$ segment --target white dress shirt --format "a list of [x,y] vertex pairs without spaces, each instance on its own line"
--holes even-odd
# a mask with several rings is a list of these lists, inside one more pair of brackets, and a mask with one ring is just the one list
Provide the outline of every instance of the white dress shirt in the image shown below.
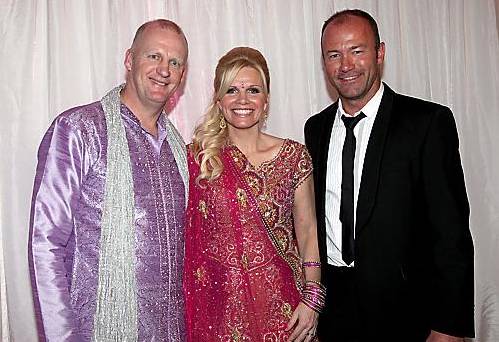
[[[329,146],[327,163],[326,184],[325,211],[327,255],[328,263],[335,266],[348,266],[342,259],[342,224],[339,218],[340,213],[342,170],[342,151],[346,133],[346,129],[341,118],[342,115],[347,115],[343,108],[341,100],[339,99],[338,108],[332,129]],[[376,93],[362,109],[353,116],[355,116],[362,112],[367,116],[354,127],[354,134],[356,138],[356,147],[354,163],[354,228],[356,221],[356,216],[357,202],[365,155],[370,135],[384,91],[384,86],[382,82],[380,87]],[[350,266],[355,266],[353,262]]]

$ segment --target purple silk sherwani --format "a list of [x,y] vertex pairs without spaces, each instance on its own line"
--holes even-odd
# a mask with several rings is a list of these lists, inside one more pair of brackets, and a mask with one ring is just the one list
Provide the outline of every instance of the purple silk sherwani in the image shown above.
[[[107,148],[106,121],[101,102],[91,104],[69,110],[57,117],[43,138],[39,151],[32,203],[30,227],[29,256],[30,269],[39,337],[41,341],[91,341],[96,303],[99,263],[99,246],[106,173],[106,156]],[[184,235],[183,231],[187,173],[183,167],[184,161],[179,162],[178,150],[186,148],[181,142],[168,137],[174,128],[163,114],[158,122],[158,138],[153,137],[141,127],[138,120],[128,108],[121,104],[121,116],[125,129],[130,155],[135,205],[135,226],[137,321],[138,341],[183,341],[185,333],[184,322],[184,300],[182,290],[182,281],[184,246]]]

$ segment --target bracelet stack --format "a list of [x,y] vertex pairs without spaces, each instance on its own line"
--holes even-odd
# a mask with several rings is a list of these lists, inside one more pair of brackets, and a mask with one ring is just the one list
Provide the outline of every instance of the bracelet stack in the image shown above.
[[305,287],[302,292],[301,297],[301,301],[310,308],[318,313],[321,313],[323,308],[325,304],[326,288],[321,283],[310,280],[305,281]]

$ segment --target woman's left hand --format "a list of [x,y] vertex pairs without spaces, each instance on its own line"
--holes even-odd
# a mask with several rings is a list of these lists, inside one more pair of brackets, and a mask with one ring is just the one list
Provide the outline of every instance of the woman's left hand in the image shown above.
[[287,326],[286,331],[291,330],[294,326],[294,329],[287,342],[309,342],[314,340],[316,333],[317,324],[318,320],[318,313],[313,310],[304,304],[305,303],[300,302],[294,311],[292,316]]

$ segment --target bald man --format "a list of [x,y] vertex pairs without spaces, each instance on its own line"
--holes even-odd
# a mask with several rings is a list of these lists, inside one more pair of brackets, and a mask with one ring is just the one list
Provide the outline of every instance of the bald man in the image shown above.
[[115,88],[97,102],[67,110],[55,119],[41,142],[32,200],[29,243],[29,262],[39,339],[43,341],[184,341],[184,301],[181,287],[183,268],[183,226],[188,184],[185,143],[164,113],[165,104],[182,82],[188,51],[187,40],[178,25],[168,20],[155,20],[144,24],[138,29],[131,47],[125,52],[126,83]]

